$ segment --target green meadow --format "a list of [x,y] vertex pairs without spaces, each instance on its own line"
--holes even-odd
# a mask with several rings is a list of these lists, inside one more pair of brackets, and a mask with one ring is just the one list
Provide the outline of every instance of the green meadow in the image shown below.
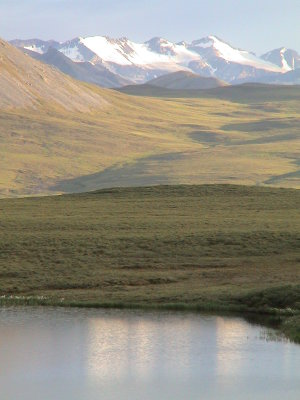
[[89,193],[58,196],[0,200],[0,290],[2,304],[45,304],[108,307],[145,307],[239,312],[243,314],[258,313],[274,317],[283,331],[296,340],[300,339],[299,315],[300,311],[300,220],[299,216],[300,190],[230,185],[183,185],[134,188],[106,189]]

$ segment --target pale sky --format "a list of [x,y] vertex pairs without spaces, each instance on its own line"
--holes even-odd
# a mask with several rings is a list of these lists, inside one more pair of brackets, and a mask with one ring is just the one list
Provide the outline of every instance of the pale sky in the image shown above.
[[300,0],[122,0],[0,0],[0,37],[8,40],[18,38],[31,38],[52,39],[63,41],[79,36],[105,35],[117,38],[125,36],[134,41],[143,42],[155,36],[159,36],[175,42],[194,40],[212,34],[217,36],[237,47],[246,49],[260,54],[272,49],[284,46],[300,51]]

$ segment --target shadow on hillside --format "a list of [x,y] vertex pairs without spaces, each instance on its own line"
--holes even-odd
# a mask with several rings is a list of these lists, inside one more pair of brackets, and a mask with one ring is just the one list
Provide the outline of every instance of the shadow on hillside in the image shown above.
[[157,174],[152,172],[157,163],[167,165],[169,161],[175,161],[185,157],[185,153],[167,153],[143,158],[131,163],[117,164],[100,172],[72,179],[64,180],[59,182],[54,186],[50,188],[50,190],[68,193],[75,193],[98,189],[117,187],[140,186],[163,185],[177,183],[165,174]]

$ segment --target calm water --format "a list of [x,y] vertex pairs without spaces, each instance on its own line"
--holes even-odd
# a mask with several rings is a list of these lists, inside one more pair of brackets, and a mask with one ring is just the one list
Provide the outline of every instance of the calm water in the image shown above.
[[134,311],[117,311],[46,309],[0,309],[0,400],[7,400],[142,400],[191,400],[195,399],[211,400],[254,400],[258,399],[269,400],[300,400],[300,347],[285,341],[271,341],[264,328],[253,326],[240,319],[232,318],[200,316],[196,314],[138,312]]

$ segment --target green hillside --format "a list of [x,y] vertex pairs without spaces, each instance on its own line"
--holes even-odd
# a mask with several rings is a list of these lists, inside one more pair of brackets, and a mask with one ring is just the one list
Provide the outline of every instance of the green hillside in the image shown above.
[[101,187],[174,183],[208,183],[269,184],[287,187],[300,187],[299,170],[299,132],[300,124],[298,100],[240,104],[235,102],[213,99],[154,99],[130,97],[109,91],[101,91],[102,96],[111,106],[93,113],[70,113],[66,111],[20,110],[0,111],[0,138],[0,165],[1,169],[0,192],[2,196],[41,193],[51,193],[93,190]]

